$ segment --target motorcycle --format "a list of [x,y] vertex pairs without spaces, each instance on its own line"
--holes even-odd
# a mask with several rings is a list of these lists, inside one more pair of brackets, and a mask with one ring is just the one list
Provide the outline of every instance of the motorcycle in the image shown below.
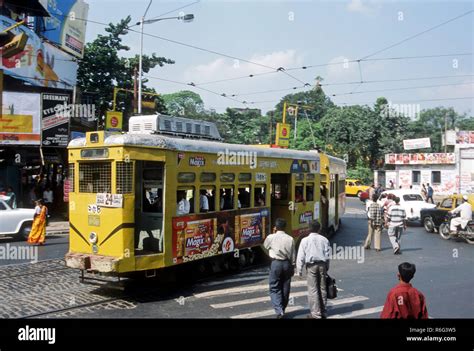
[[439,226],[439,233],[442,238],[446,240],[453,238],[458,238],[458,237],[463,239],[470,244],[474,244],[474,221],[469,221],[465,228],[459,228],[462,226],[458,226],[455,233],[450,232],[450,222],[452,218],[457,216],[449,213],[448,213],[445,218],[443,223]]

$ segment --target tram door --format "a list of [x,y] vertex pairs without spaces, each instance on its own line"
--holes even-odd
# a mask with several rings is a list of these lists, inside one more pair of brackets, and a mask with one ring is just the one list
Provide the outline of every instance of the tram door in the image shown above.
[[291,233],[292,217],[292,213],[289,209],[291,197],[290,190],[291,178],[291,174],[272,174],[271,177],[271,232],[273,232],[273,227],[277,218],[284,218],[287,223],[287,233]]
[[163,186],[164,182],[164,162],[156,162],[140,161],[137,167],[137,178],[138,183],[136,187],[137,191],[136,195],[135,214],[136,221],[135,244],[135,255],[159,253],[163,252],[163,218],[164,196]]

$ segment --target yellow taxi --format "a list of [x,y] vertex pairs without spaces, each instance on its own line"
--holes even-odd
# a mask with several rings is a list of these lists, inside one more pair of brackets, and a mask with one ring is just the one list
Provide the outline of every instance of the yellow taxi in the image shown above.
[[346,179],[345,182],[345,189],[346,195],[351,196],[358,196],[362,193],[366,191],[370,188],[370,186],[364,185],[363,185],[361,181],[356,179]]

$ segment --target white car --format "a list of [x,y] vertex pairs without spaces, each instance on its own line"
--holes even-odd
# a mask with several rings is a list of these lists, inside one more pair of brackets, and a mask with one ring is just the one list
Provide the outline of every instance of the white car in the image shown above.
[[415,221],[420,220],[420,210],[425,209],[435,208],[437,205],[425,202],[420,192],[408,189],[398,189],[396,190],[390,190],[382,192],[377,202],[382,206],[387,199],[382,199],[382,195],[392,194],[400,198],[400,205],[405,209],[407,220],[411,221]]
[[16,236],[22,240],[26,240],[31,230],[34,214],[35,213],[34,209],[20,209],[22,208],[12,209],[4,200],[0,199],[0,235]]

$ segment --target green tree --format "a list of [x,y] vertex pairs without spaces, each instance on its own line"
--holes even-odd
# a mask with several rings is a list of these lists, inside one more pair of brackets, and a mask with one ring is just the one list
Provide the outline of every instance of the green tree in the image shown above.
[[191,118],[200,118],[205,114],[203,101],[199,94],[191,91],[186,90],[170,94],[164,94],[162,97],[167,110],[169,114],[176,116]]
[[[78,75],[78,85],[82,91],[87,92],[94,93],[97,98],[96,103],[96,107],[100,115],[104,115],[110,107],[113,97],[113,90],[114,86],[126,89],[133,89],[134,83],[134,72],[138,65],[139,55],[129,58],[120,57],[119,54],[130,50],[130,48],[122,44],[122,37],[128,34],[128,27],[131,20],[129,16],[116,24],[110,23],[105,30],[108,34],[104,35],[100,34],[94,41],[86,44],[84,55],[83,59],[79,62]],[[162,57],[158,57],[154,52],[151,56],[143,55],[143,72],[147,73],[153,68],[167,64],[173,64],[175,61]],[[133,110],[133,94],[120,94],[122,100],[120,104],[121,108],[125,111],[125,116],[131,115]],[[146,87],[147,80],[143,79],[143,91],[155,91]]]

